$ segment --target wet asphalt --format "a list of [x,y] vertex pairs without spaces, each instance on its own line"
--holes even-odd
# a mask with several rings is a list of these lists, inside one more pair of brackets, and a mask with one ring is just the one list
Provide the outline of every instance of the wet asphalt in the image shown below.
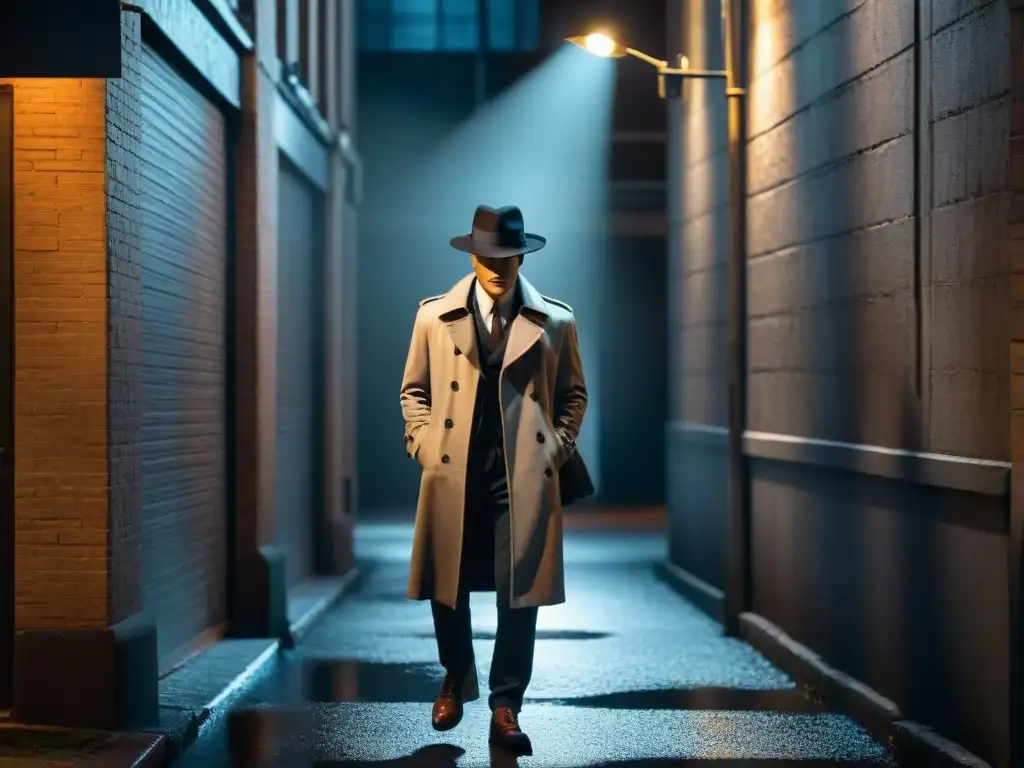
[[[444,674],[437,662],[429,605],[404,599],[412,528],[402,525],[363,525],[357,539],[359,558],[374,565],[362,588],[331,611],[296,648],[284,652],[233,706],[245,715],[233,725],[240,744],[247,750],[275,748],[278,765],[361,766],[598,766],[726,765],[733,766],[835,766],[887,764],[885,750],[854,722],[814,704],[783,674],[741,641],[721,636],[720,626],[655,578],[652,564],[664,558],[664,536],[656,532],[570,531],[566,538],[567,604],[540,611],[534,674],[520,721],[534,743],[534,756],[517,759],[487,746],[487,696],[467,705],[462,724],[445,734],[431,730],[430,708]],[[231,714],[215,717],[175,767],[230,766]],[[493,595],[473,595],[474,640],[481,682],[485,683],[496,625]]]

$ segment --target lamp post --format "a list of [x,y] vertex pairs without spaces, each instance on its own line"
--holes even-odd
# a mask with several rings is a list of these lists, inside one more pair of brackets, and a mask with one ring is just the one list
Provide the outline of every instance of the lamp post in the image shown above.
[[747,423],[746,394],[747,375],[746,198],[746,150],[744,133],[746,124],[745,55],[743,0],[721,0],[724,34],[725,70],[690,69],[687,57],[679,56],[679,67],[670,67],[669,63],[628,47],[602,31],[565,39],[597,56],[616,58],[631,56],[653,66],[657,70],[659,98],[682,98],[684,82],[689,79],[723,79],[728,103],[729,172],[730,184],[730,227],[728,347],[729,417],[728,447],[729,465],[729,506],[727,544],[727,571],[723,628],[727,635],[738,635],[740,615],[750,609],[751,580],[749,479],[743,441]]

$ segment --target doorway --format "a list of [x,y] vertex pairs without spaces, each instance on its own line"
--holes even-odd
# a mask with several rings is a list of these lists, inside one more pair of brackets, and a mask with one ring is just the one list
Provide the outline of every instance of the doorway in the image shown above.
[[14,328],[13,209],[14,180],[13,139],[13,86],[0,84],[0,709],[10,709],[13,669],[14,611],[14,558],[13,447]]

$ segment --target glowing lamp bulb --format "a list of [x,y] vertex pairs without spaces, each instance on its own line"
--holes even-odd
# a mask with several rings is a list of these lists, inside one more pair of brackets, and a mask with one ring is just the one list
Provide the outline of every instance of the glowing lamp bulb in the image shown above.
[[603,33],[591,33],[586,36],[584,46],[591,53],[598,56],[609,57],[615,50],[615,42]]

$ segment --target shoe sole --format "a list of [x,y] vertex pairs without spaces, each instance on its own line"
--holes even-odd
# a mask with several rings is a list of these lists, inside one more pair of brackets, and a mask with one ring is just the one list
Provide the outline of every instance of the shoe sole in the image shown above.
[[439,731],[443,733],[445,731],[450,731],[462,722],[462,718],[460,718],[450,725],[439,724],[432,721],[430,723],[433,727],[435,731]]
[[432,726],[435,731],[442,732],[448,731],[453,729],[461,723],[462,715],[460,714],[459,718],[454,719],[450,724],[438,723],[432,719]]
[[532,744],[528,741],[524,742],[514,741],[510,741],[506,742],[492,737],[488,740],[491,745],[508,751],[521,756],[533,756]]

